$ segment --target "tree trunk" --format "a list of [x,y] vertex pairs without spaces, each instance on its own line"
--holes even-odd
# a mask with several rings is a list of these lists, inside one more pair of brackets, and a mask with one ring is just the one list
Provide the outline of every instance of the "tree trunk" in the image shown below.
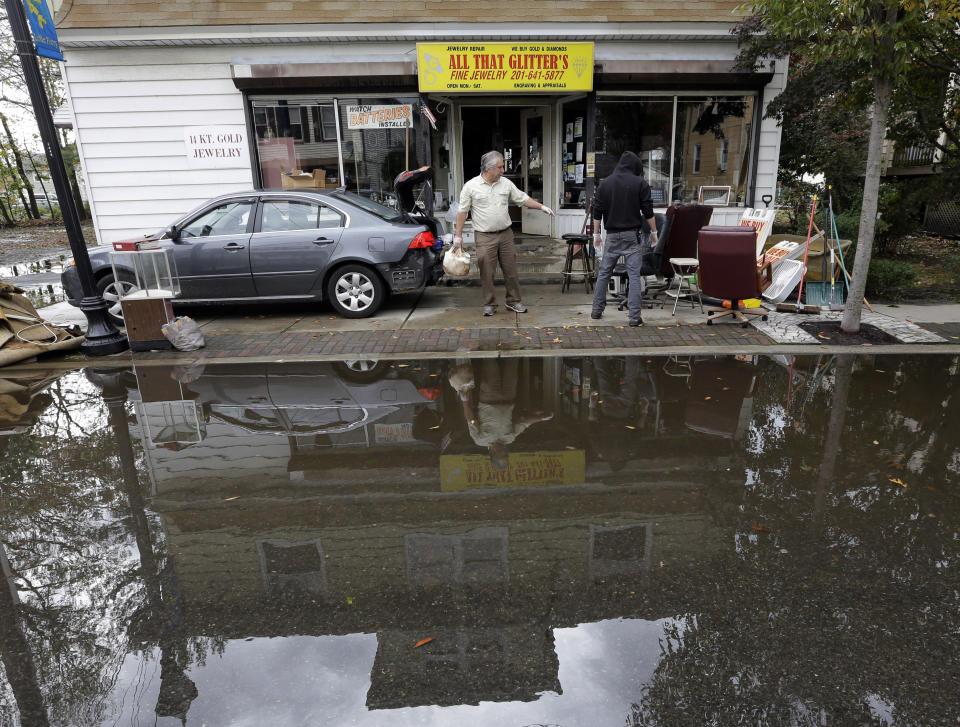
[[10,213],[7,208],[7,205],[0,199],[0,214],[3,218],[3,223],[1,224],[5,227],[9,227],[15,224],[13,219]]
[[82,221],[88,219],[85,206],[81,195],[79,183],[77,179],[76,169],[70,164],[68,171],[72,195],[75,205],[78,217]]
[[894,83],[888,78],[877,78],[874,83],[875,99],[868,145],[868,155],[865,176],[862,208],[856,253],[848,297],[841,323],[842,331],[855,333],[859,331],[866,282],[871,256],[877,216],[880,178],[882,170],[883,158],[882,150]]
[[28,214],[34,219],[40,219],[40,214],[33,189],[25,172],[22,159],[18,149],[10,131],[7,119],[4,114],[0,114],[0,120],[9,143],[10,149],[14,157],[17,169],[27,195],[29,202]]

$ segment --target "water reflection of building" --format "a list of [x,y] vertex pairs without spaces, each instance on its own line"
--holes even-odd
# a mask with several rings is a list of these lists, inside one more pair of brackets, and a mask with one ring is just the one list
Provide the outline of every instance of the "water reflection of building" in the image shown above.
[[[710,490],[724,485],[743,423],[754,366],[737,362],[731,369],[709,361],[656,360],[645,368],[648,385],[628,391],[615,416],[604,414],[604,399],[592,396],[598,361],[545,360],[525,363],[522,373],[524,404],[557,413],[536,432],[519,435],[510,454],[520,462],[556,460],[568,468],[543,479],[511,476],[493,485],[445,487],[443,464],[485,457],[467,436],[457,396],[441,383],[444,371],[417,363],[390,370],[377,381],[346,381],[331,369],[214,368],[182,384],[157,368],[143,378],[135,411],[169,551],[175,556],[185,633],[239,639],[260,636],[377,633],[378,647],[366,704],[373,709],[535,699],[542,691],[560,691],[552,629],[617,617],[662,618],[686,611],[681,584],[695,562],[721,548],[721,534],[711,520]],[[190,421],[159,423],[173,408],[149,407],[179,396]],[[611,360],[608,373],[624,372],[624,360]],[[430,635],[434,640],[416,649],[412,645]]]

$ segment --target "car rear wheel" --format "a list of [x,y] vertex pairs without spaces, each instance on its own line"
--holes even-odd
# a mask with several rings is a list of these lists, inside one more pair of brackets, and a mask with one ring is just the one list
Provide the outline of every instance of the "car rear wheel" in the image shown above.
[[342,379],[356,383],[368,383],[376,381],[383,377],[389,368],[389,364],[385,361],[379,361],[375,359],[349,359],[343,361],[333,362],[333,368]]
[[358,264],[349,264],[335,271],[327,285],[327,297],[334,309],[342,316],[348,318],[363,318],[373,315],[381,306],[385,298],[385,287],[382,281],[374,271],[366,266]]
[[120,301],[122,297],[129,294],[137,289],[136,285],[128,281],[116,281],[112,272],[106,274],[97,281],[97,290],[106,303],[110,318],[117,325],[123,325],[123,314]]

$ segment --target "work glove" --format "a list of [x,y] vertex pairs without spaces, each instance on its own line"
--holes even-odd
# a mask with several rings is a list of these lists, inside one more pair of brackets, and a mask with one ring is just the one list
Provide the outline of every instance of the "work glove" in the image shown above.
[[602,256],[603,252],[603,239],[601,233],[597,232],[599,233],[594,233],[593,239],[594,243],[594,248],[597,256]]
[[554,213],[552,209],[545,205],[541,205],[541,206],[540,210],[546,214],[550,216],[554,216]]

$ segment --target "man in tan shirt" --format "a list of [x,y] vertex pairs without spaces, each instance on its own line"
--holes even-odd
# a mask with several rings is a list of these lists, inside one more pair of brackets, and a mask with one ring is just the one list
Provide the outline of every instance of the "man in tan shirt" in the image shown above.
[[555,214],[550,208],[532,199],[508,179],[503,177],[504,163],[502,154],[496,151],[489,151],[481,157],[481,174],[467,181],[461,191],[454,240],[454,244],[462,244],[462,233],[468,211],[471,215],[475,234],[484,301],[483,316],[492,316],[496,309],[494,282],[496,267],[498,262],[504,274],[506,290],[505,309],[519,313],[527,313],[527,308],[521,303],[516,261],[516,254],[508,207],[510,203],[540,210],[549,215]]

